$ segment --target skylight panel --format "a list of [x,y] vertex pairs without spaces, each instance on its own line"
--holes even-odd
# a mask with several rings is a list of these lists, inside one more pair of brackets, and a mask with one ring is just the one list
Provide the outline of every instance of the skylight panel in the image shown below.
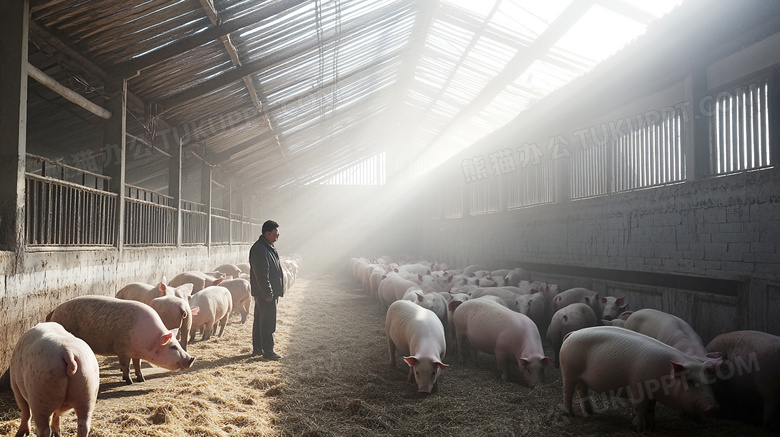
[[629,42],[645,32],[645,25],[598,5],[594,5],[585,14],[554,46],[554,47],[572,52],[598,63],[616,52]]

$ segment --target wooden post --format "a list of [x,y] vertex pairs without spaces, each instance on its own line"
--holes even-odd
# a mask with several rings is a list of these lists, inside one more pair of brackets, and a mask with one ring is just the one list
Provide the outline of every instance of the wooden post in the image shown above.
[[168,195],[173,198],[173,205],[176,209],[174,217],[175,241],[176,248],[181,248],[183,237],[181,203],[182,154],[183,146],[183,142],[180,137],[171,148],[171,156],[169,164],[169,182]]
[[[104,169],[104,174],[111,177],[110,190],[117,194],[116,202],[115,233],[117,248],[121,253],[125,237],[124,233],[125,213],[125,183],[126,161],[126,113],[127,91],[127,80],[123,79],[118,81],[107,81],[105,86],[108,94],[113,96],[106,101],[106,108],[112,113],[112,117],[104,122],[103,129],[103,136],[104,148],[108,156],[103,161],[107,163]],[[119,156],[112,156],[112,150]]]
[[0,249],[22,252],[25,242],[25,170],[26,148],[27,106],[27,73],[29,10],[29,0],[0,1],[0,45],[3,51],[0,67]]

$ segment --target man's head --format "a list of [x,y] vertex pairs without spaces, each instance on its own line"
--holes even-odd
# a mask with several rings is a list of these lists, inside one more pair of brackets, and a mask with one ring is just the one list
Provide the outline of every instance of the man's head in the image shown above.
[[264,237],[270,244],[274,244],[279,238],[278,223],[272,220],[267,220],[262,227],[262,232]]

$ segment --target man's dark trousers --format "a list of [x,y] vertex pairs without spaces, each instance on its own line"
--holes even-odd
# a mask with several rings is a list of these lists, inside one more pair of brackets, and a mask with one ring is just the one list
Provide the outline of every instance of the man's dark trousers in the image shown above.
[[253,354],[258,355],[270,355],[274,353],[274,343],[273,334],[276,328],[276,314],[277,300],[275,297],[271,302],[267,302],[264,298],[255,297],[254,317],[253,326]]

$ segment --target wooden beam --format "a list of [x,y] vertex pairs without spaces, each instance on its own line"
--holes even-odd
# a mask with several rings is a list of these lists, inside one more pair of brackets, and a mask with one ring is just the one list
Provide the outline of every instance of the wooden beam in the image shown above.
[[81,95],[59,83],[57,80],[47,75],[32,65],[27,62],[27,73],[29,76],[69,101],[79,106],[97,116],[104,119],[108,119],[112,116],[111,112],[87,99]]
[[273,3],[253,13],[222,23],[198,33],[177,40],[156,50],[118,64],[108,70],[109,74],[120,77],[130,77],[145,69],[156,65],[182,53],[218,39],[240,29],[250,26],[293,8],[306,4],[309,0],[283,0]]
[[[255,74],[287,60],[302,55],[319,47],[321,42],[322,46],[336,41],[336,36],[332,36],[321,41],[313,38],[309,41],[297,46],[292,50],[272,54],[256,61],[246,63],[241,67],[230,70],[200,84],[163,99],[160,103],[164,111],[192,101],[199,97],[217,90],[243,79],[243,77]],[[385,20],[391,14],[401,7],[397,4],[391,4],[366,15],[349,23],[342,25],[342,34],[348,34],[365,30],[366,26]],[[411,3],[407,1],[403,3]]]

